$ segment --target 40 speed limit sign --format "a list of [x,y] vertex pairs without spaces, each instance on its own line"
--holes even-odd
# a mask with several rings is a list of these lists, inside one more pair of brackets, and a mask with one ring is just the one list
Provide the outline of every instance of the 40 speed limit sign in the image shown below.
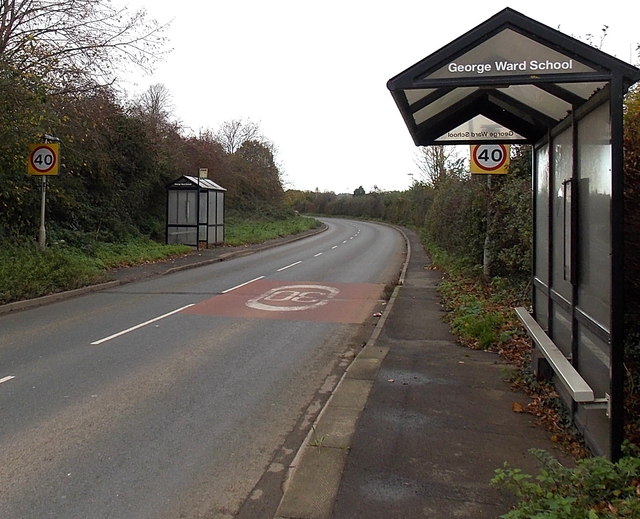
[[470,170],[472,174],[504,174],[508,173],[508,168],[510,160],[510,146],[499,144],[487,144],[485,145],[471,145],[471,153]]
[[58,175],[59,171],[59,159],[60,143],[48,143],[46,144],[33,144],[29,146],[29,156],[27,162],[27,170],[29,175]]

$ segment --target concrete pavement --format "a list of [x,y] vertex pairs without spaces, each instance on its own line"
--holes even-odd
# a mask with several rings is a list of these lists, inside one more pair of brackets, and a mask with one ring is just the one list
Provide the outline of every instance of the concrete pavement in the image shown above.
[[532,448],[557,449],[546,432],[533,424],[533,416],[512,412],[514,402],[526,403],[527,396],[512,391],[505,381],[505,366],[496,354],[470,350],[458,345],[444,320],[436,289],[442,274],[430,268],[430,261],[414,232],[407,232],[411,248],[404,283],[397,287],[374,334],[346,372],[290,467],[282,499],[275,515],[277,519],[420,518],[441,519],[461,518],[484,519],[494,518],[508,511],[514,498],[502,494],[489,484],[495,470],[506,462],[534,474],[539,468],[535,459],[527,451]]

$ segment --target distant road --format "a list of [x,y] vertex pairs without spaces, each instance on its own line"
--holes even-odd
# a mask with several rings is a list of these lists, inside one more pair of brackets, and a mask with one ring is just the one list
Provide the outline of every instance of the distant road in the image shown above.
[[241,258],[78,297],[42,307],[0,316],[0,517],[16,519],[96,519],[231,518],[251,495],[254,486],[267,471],[284,474],[285,461],[291,457],[345,364],[341,354],[363,337],[362,322],[373,323],[384,285],[398,275],[405,248],[400,234],[387,226],[328,218],[329,231],[303,240]]

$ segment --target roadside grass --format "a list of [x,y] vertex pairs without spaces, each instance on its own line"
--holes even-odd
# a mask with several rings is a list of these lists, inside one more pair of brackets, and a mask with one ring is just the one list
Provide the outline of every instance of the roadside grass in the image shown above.
[[3,244],[0,248],[0,304],[41,296],[64,290],[70,290],[93,283],[100,282],[104,276],[104,270],[97,259],[86,255],[77,249],[51,247],[44,251],[39,250],[35,245],[17,245]]
[[88,242],[85,247],[70,246],[65,243],[55,243],[41,251],[35,244],[16,245],[4,243],[0,245],[0,304],[38,297],[62,291],[75,289],[107,280],[107,269],[141,264],[160,260],[189,252],[191,248],[177,245],[166,246],[144,238],[136,238],[124,243],[112,243]]
[[[73,244],[62,241],[55,242],[42,251],[34,244],[14,244],[0,241],[0,304],[33,298],[107,281],[109,269],[150,263],[190,253],[192,248],[180,245],[166,245],[139,236],[120,243],[109,243],[96,241],[88,234],[84,240],[76,239]],[[225,224],[227,239],[224,245],[233,246],[257,243],[302,232],[320,225],[315,219],[296,216],[283,219],[248,218],[232,217]]]
[[256,218],[248,219],[236,216],[231,216],[226,219],[225,236],[225,245],[230,246],[237,246],[249,244],[261,243],[273,239],[301,233],[311,229],[316,228],[321,225],[316,219],[298,216],[293,216],[283,219],[265,218]]
[[426,245],[432,256],[433,265],[445,272],[445,276],[439,286],[441,301],[447,313],[447,319],[453,332],[461,343],[473,349],[482,349],[500,353],[523,333],[513,309],[514,307],[529,304],[524,293],[527,289],[521,285],[511,284],[500,279],[495,279],[489,284],[483,280],[481,271],[476,267],[465,265],[432,246]]
[[167,258],[174,257],[189,253],[192,249],[190,247],[182,245],[169,245],[163,244],[147,239],[139,239],[121,243],[99,243],[94,246],[93,253],[100,264],[105,268],[115,268],[131,266],[160,261]]

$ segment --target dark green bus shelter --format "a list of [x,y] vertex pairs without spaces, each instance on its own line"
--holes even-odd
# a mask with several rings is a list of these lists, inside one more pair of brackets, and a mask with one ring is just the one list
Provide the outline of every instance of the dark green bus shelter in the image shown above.
[[207,248],[224,242],[224,221],[225,211],[224,200],[226,190],[209,178],[205,178],[183,175],[167,186],[167,209],[166,242],[170,244],[183,244],[199,248]]
[[533,309],[516,309],[535,345],[536,369],[549,372],[593,452],[617,459],[623,439],[624,323],[626,308],[624,284],[624,185],[622,129],[623,99],[630,86],[640,79],[640,70],[593,47],[507,8],[388,81],[388,86],[416,146],[466,144],[525,144],[533,146],[533,176],[532,187],[534,220]]

